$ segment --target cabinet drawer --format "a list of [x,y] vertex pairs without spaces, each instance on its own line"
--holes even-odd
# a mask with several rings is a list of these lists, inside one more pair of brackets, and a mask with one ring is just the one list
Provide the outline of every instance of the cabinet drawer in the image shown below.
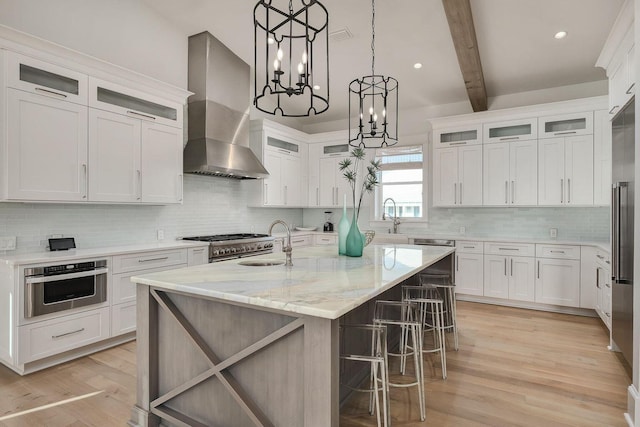
[[20,327],[18,331],[19,348],[18,363],[22,364],[60,353],[108,338],[110,325],[109,318],[109,307],[62,317],[47,321],[35,323]]
[[208,258],[209,254],[208,250],[208,246],[204,247],[196,247],[188,249],[188,266],[199,265],[208,263]]
[[112,274],[111,301],[112,304],[118,304],[130,302],[135,302],[136,298],[136,284],[131,281],[131,277],[137,275],[146,274],[164,271],[168,269],[187,267],[186,263],[169,266],[135,271],[123,273]]
[[89,106],[95,108],[114,112],[145,121],[162,124],[177,128],[182,128],[183,122],[183,110],[181,105],[126,87],[113,83],[90,77],[88,87],[89,94],[88,99]]
[[483,143],[504,142],[537,139],[537,119],[534,118],[530,119],[514,120],[485,124],[483,126]]
[[606,268],[610,268],[610,256],[609,252],[600,249],[596,249],[595,256],[596,254],[596,260],[598,264],[600,264],[601,267]]
[[593,112],[587,112],[583,113],[577,113],[543,117],[538,118],[538,130],[539,138],[548,138],[589,134],[593,134]]
[[68,102],[84,105],[88,103],[87,94],[88,76],[84,74],[39,60],[11,52],[7,52],[7,83],[9,87]]
[[317,245],[332,245],[337,244],[338,240],[337,236],[333,235],[314,235],[314,244]]
[[111,307],[111,336],[115,336],[135,331],[136,329],[136,301],[128,303],[115,305]]
[[492,255],[515,256],[531,256],[531,257],[535,255],[535,244],[519,243],[507,243],[485,242],[484,245],[484,253]]
[[155,268],[172,266],[187,263],[187,249],[178,249],[174,250],[170,250],[150,252],[138,253],[116,256],[113,257],[113,273],[135,272]]
[[580,246],[558,245],[540,244],[536,244],[536,257],[539,258],[566,259],[580,260]]
[[452,146],[469,145],[480,144],[482,141],[482,125],[447,128],[434,130],[433,137],[433,148],[443,148]]
[[483,254],[483,242],[471,241],[456,241],[455,244],[457,252],[462,253],[470,253]]
[[[312,241],[312,236],[308,235],[303,235],[305,236],[292,236],[291,239],[291,246],[294,247],[310,246]],[[286,244],[286,238],[284,238],[282,243]]]

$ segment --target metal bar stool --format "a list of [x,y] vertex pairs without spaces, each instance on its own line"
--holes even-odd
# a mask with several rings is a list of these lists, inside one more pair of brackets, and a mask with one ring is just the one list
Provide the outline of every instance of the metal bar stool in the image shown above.
[[[459,343],[457,323],[457,306],[455,292],[455,285],[451,281],[451,276],[446,273],[441,274],[425,273],[419,273],[420,286],[437,291],[444,302],[444,312],[445,324],[444,329],[453,331],[454,338],[454,350],[458,351],[459,347]],[[433,293],[429,293],[428,296],[437,298]]]
[[[400,357],[401,367],[401,373],[404,374],[407,356],[413,356],[415,375],[415,381],[410,383],[394,383],[389,380],[388,383],[389,387],[398,387],[405,388],[417,385],[420,408],[421,421],[426,420],[426,413],[423,360],[421,353],[415,349],[422,349],[422,324],[419,317],[418,308],[417,304],[409,301],[375,301],[374,324],[387,326],[394,325],[400,327],[400,338],[399,353],[392,353],[387,350],[386,354],[387,360],[386,365],[388,370],[388,355]],[[407,339],[410,338],[412,346],[407,346]],[[412,348],[412,352],[407,352],[407,348]]]
[[[428,288],[421,286],[402,286],[402,295],[403,301],[410,301],[418,304],[420,318],[422,322],[423,339],[422,350],[423,353],[434,353],[439,352],[441,364],[442,378],[446,379],[447,375],[446,366],[446,351],[444,321],[444,303],[443,299],[436,295],[428,295],[433,293]],[[433,346],[428,349],[424,335],[430,332],[432,333]]]
[[[382,325],[342,325],[340,328],[342,342],[340,359],[345,360],[370,364],[370,375],[369,388],[359,388],[343,383],[347,388],[359,392],[370,393],[369,408],[369,412],[372,416],[375,410],[378,427],[382,426],[387,427],[390,425],[390,419],[388,393],[389,386],[388,381],[388,372],[386,352],[387,347],[386,326]],[[370,334],[371,338],[371,348],[370,355],[352,354],[347,347],[345,334],[349,330],[357,331],[361,334]],[[380,411],[380,391],[382,395],[382,419]],[[356,337],[350,336],[351,340]]]

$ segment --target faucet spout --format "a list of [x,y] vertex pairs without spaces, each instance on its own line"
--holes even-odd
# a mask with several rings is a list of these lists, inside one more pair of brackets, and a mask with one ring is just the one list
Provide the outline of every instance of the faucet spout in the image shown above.
[[383,205],[383,212],[382,219],[384,220],[388,219],[385,211],[387,202],[390,200],[393,205],[393,216],[390,217],[393,221],[393,233],[396,234],[398,233],[398,226],[400,223],[400,221],[397,215],[397,208],[395,200],[391,198],[388,198],[384,200]]
[[289,226],[282,220],[276,220],[270,225],[268,233],[271,237],[272,231],[275,225],[280,224],[286,229],[287,237],[287,245],[283,247],[282,251],[285,253],[286,257],[285,266],[293,266],[292,259],[291,233]]

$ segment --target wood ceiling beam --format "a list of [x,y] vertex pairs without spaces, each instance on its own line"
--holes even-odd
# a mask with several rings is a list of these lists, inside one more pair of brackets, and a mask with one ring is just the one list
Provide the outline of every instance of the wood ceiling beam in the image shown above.
[[468,95],[470,101],[474,112],[487,110],[487,96],[474,25],[470,3],[470,0],[442,0],[463,78]]

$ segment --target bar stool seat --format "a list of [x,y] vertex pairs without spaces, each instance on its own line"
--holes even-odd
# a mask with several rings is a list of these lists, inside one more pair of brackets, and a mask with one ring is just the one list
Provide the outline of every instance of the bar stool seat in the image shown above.
[[[423,360],[420,349],[422,348],[422,323],[418,315],[418,305],[409,301],[383,301],[379,300],[375,302],[374,325],[397,326],[400,328],[400,338],[399,353],[392,353],[387,350],[386,355],[387,359],[386,364],[388,370],[388,356],[395,356],[400,357],[400,371],[404,376],[406,365],[406,360],[407,356],[413,356],[415,376],[415,381],[408,383],[396,383],[388,381],[389,387],[400,387],[404,388],[416,386],[418,389],[418,394],[420,409],[421,421],[426,420],[426,413]],[[411,341],[411,346],[407,346],[407,342],[410,337]],[[412,352],[407,352],[408,347],[412,349]]]
[[[368,393],[370,394],[369,407],[369,412],[372,416],[375,410],[378,427],[386,427],[390,426],[390,419],[388,393],[389,388],[388,379],[388,372],[386,352],[387,347],[386,326],[382,325],[340,325],[341,339],[342,344],[347,342],[345,335],[349,333],[351,339],[356,338],[353,336],[357,332],[371,335],[371,347],[370,354],[356,354],[349,352],[345,345],[341,345],[341,360],[370,364],[370,375],[369,388],[360,388],[342,383],[345,386],[354,391]],[[380,403],[380,392],[382,395],[382,406]],[[381,417],[380,406],[383,408]]]
[[[444,309],[444,300],[424,286],[402,286],[402,300],[417,303],[419,310],[419,314],[422,324],[423,340],[422,349],[422,353],[439,353],[440,357],[442,376],[443,380],[447,378],[446,361],[444,318],[443,307]],[[433,345],[428,349],[424,335],[430,332],[432,333]]]

